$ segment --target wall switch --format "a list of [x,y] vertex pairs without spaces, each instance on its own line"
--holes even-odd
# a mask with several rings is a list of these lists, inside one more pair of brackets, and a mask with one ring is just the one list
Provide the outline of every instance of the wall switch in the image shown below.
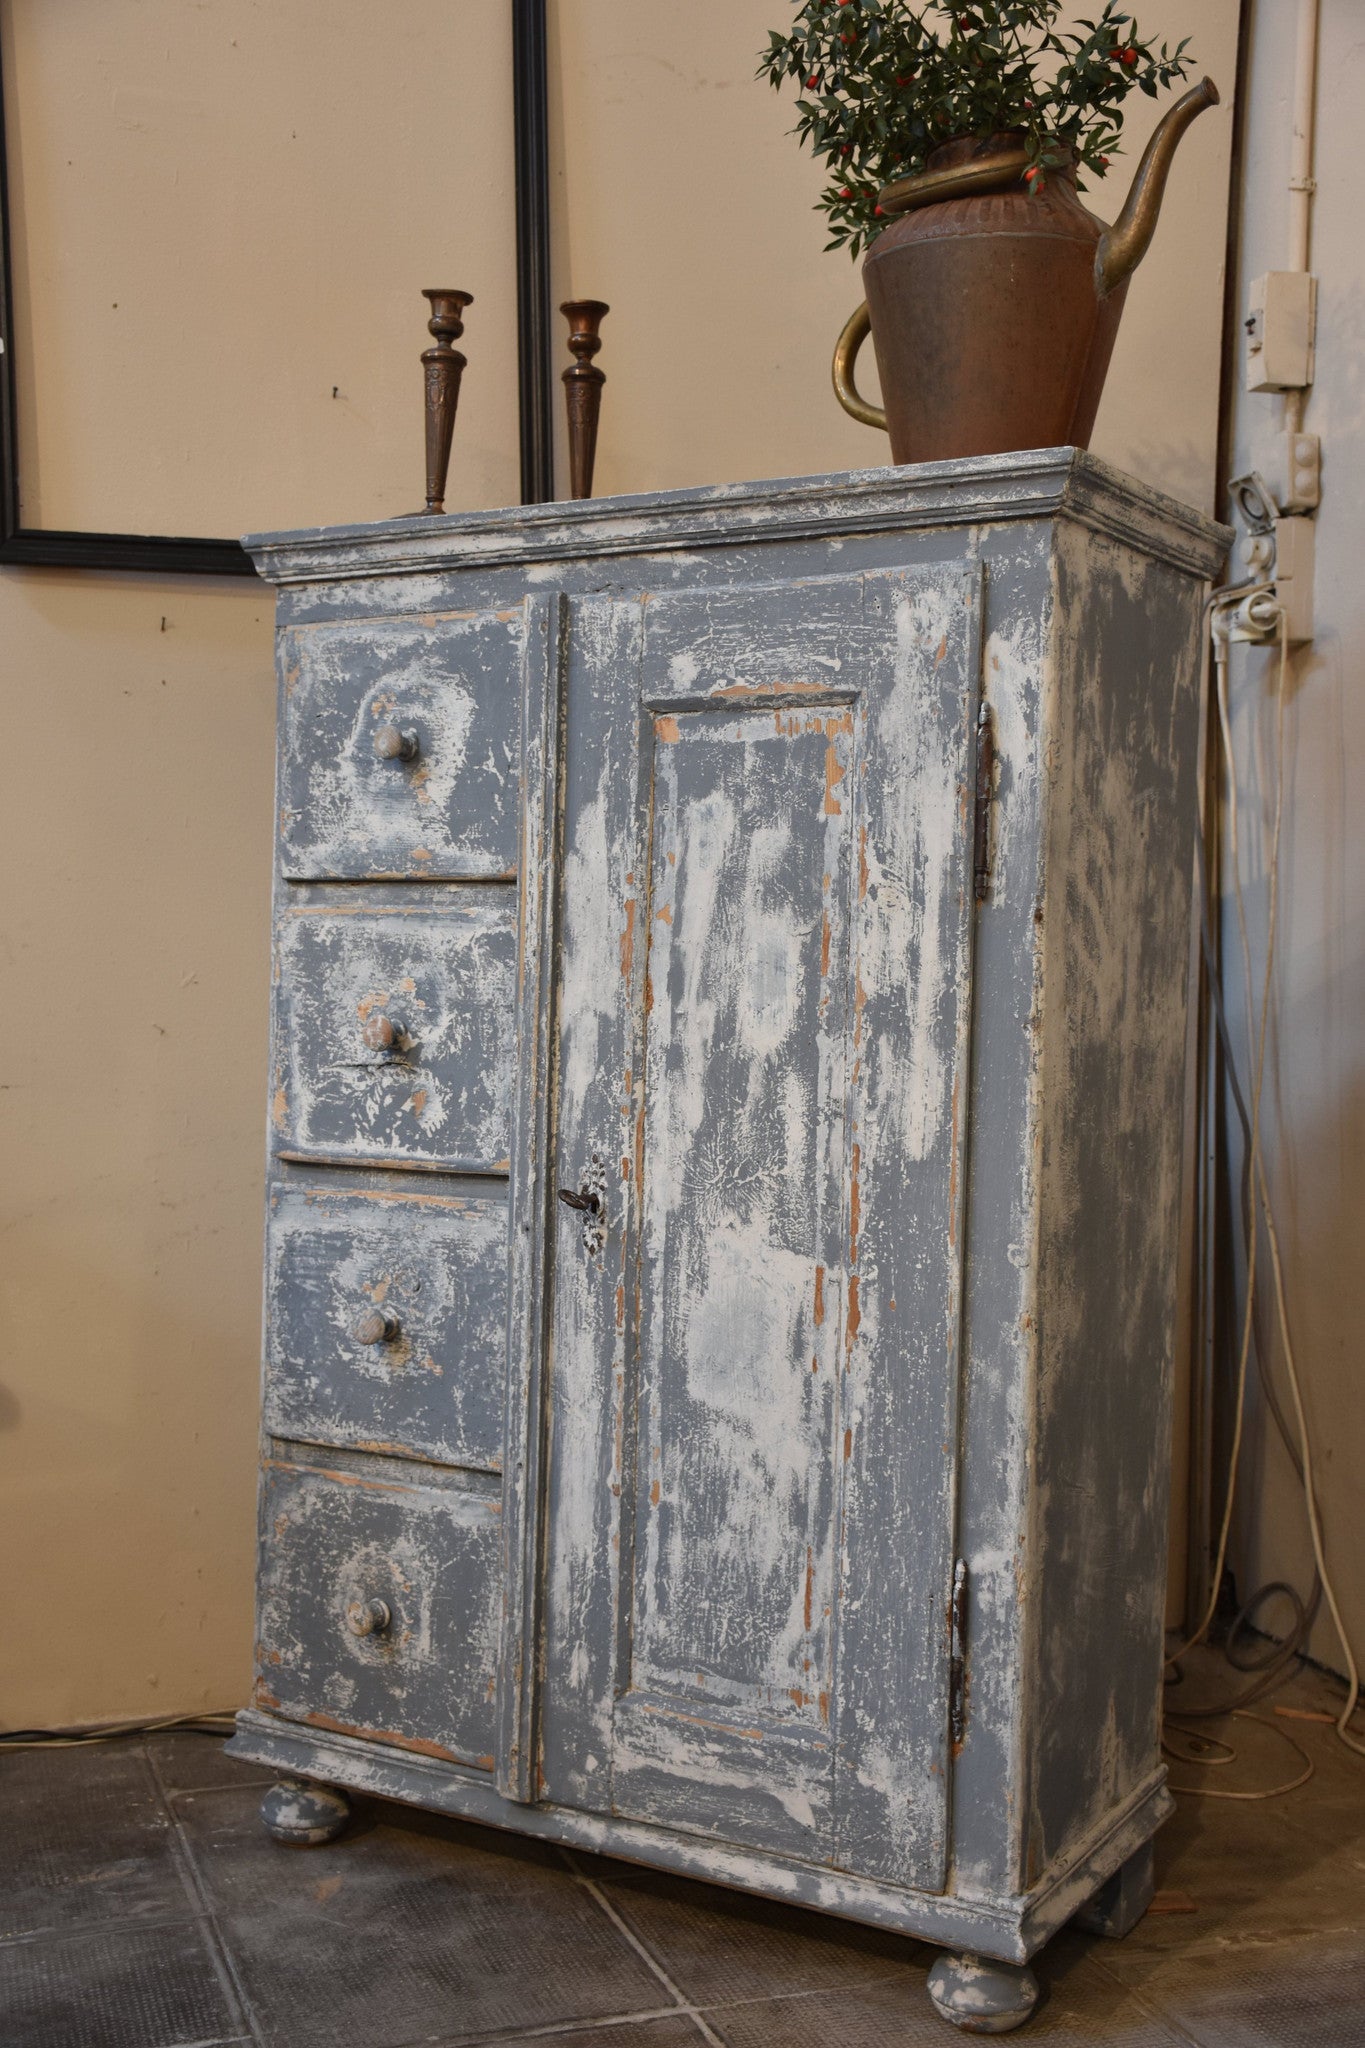
[[1276,498],[1282,511],[1295,513],[1315,509],[1321,500],[1321,443],[1318,435],[1304,432],[1287,432],[1283,435],[1280,459],[1281,474],[1276,478]]
[[1251,283],[1245,326],[1248,338],[1245,378],[1247,391],[1258,392],[1305,388],[1313,382],[1317,281],[1309,272],[1276,271],[1263,274]]
[[1275,565],[1275,595],[1285,614],[1287,639],[1290,645],[1301,645],[1313,640],[1313,594],[1315,551],[1315,522],[1307,516],[1284,516],[1275,521],[1276,560]]

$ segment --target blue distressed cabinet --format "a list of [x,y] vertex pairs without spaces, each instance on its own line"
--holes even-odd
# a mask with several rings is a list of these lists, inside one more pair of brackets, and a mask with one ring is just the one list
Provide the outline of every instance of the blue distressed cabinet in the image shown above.
[[1083,454],[1052,452],[269,537],[247,543],[279,594],[280,731],[257,1688],[231,1747],[282,1773],[266,1817],[286,1840],[334,1833],[348,1787],[636,1859],[927,1937],[951,1949],[930,1984],[947,2017],[1003,2029],[1028,2015],[1028,1957],[1074,1913],[1119,1933],[1141,1912],[1164,1791],[1158,1721],[1201,586],[1222,557],[1223,530]]

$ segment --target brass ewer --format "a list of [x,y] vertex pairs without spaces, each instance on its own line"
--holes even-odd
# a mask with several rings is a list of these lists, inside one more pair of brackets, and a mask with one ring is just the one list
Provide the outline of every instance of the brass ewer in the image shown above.
[[[833,356],[833,383],[840,403],[856,420],[889,432],[893,463],[911,463],[1058,445],[1088,446],[1130,278],[1151,242],[1176,146],[1192,121],[1220,98],[1207,76],[1168,111],[1150,138],[1117,222],[1107,227],[1087,211],[1077,194],[1074,166],[1048,171],[1036,193],[1027,190],[1025,146],[1019,133],[963,138],[934,150],[923,172],[895,181],[878,195],[883,213],[898,216],[870,247],[862,265],[866,298],[844,326]],[[855,357],[871,331],[885,404],[879,407],[860,396],[854,380]]]

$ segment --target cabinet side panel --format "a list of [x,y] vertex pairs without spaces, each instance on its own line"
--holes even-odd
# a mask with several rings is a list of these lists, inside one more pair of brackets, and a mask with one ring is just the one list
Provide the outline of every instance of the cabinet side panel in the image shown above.
[[1053,729],[1046,756],[1048,789],[1041,1018],[1042,1094],[1035,1496],[1031,1513],[1035,1599],[1026,1885],[1159,1768],[1159,1723],[1182,1124],[1188,939],[1195,804],[1200,588],[1192,579],[1117,542],[1062,524],[1054,548]]

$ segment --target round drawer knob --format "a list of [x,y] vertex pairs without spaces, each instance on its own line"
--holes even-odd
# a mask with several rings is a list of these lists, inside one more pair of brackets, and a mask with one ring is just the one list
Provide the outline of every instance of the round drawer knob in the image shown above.
[[386,1632],[391,1624],[391,1610],[383,1600],[355,1598],[347,1604],[345,1617],[348,1628],[356,1637],[365,1637]]
[[418,734],[412,730],[401,730],[393,724],[385,724],[378,727],[373,736],[373,750],[378,760],[388,762],[409,762],[417,758],[420,750]]
[[403,1027],[386,1014],[376,1011],[366,1018],[362,1028],[362,1035],[365,1045],[373,1050],[391,1050],[398,1044]]
[[398,1319],[388,1311],[375,1307],[362,1312],[352,1326],[352,1335],[357,1343],[368,1346],[393,1341],[398,1336],[400,1327]]

